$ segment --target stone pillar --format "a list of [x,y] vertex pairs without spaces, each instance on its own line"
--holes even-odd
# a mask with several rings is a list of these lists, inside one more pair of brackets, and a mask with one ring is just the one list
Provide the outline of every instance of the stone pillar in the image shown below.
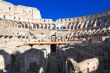
[[1,54],[0,57],[0,70],[4,70],[5,68],[5,63],[4,58]]

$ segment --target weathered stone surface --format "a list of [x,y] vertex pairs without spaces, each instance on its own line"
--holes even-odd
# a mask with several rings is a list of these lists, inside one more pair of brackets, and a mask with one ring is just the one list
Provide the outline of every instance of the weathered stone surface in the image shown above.
[[[0,0],[0,73],[6,72],[9,73],[38,73],[43,71],[45,72],[49,72],[54,71],[64,73],[69,72],[67,73],[76,72],[90,73],[88,72],[95,73],[106,73],[105,70],[108,71],[110,70],[109,66],[110,64],[109,65],[110,58],[109,60],[110,53],[110,49],[109,51],[110,45],[109,46],[110,38],[110,11],[106,11],[99,14],[92,15],[80,17],[61,19],[57,19],[59,20],[54,21],[51,19],[42,19],[41,16],[40,11],[36,8],[19,5],[17,6],[5,1]],[[54,49],[55,55],[50,56]],[[50,68],[48,68],[48,64],[51,64]],[[52,45],[56,45],[53,48]],[[50,71],[45,70],[50,69]],[[101,19],[102,21],[99,20]]]

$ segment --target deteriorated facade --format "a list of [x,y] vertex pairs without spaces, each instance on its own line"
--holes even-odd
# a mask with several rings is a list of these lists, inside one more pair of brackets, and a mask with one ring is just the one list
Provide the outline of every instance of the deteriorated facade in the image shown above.
[[[110,67],[109,68],[110,64],[109,65],[110,60],[109,55],[110,57],[110,44],[109,46],[110,40],[110,11],[107,11],[96,14],[85,16],[73,18],[57,19],[59,20],[54,21],[51,19],[43,19],[41,16],[40,11],[36,8],[29,7],[23,6],[20,5],[16,6],[8,2],[2,1],[0,1],[0,71],[4,73],[50,73],[54,70],[58,71],[56,66],[58,62],[59,71],[57,72],[64,73],[109,73]],[[52,64],[50,60],[51,58],[51,54],[57,56],[57,58],[55,62],[55,69]],[[52,66],[54,69],[51,69]],[[52,53],[55,52],[55,54]]]

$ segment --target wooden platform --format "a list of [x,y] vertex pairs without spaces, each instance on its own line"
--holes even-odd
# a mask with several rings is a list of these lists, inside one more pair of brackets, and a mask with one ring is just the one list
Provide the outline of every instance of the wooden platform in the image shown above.
[[24,41],[23,44],[26,45],[34,45],[47,44],[77,44],[82,42],[80,41],[73,41],[61,42],[63,41],[55,42],[50,42],[52,41],[48,42],[50,41],[44,42],[32,41]]

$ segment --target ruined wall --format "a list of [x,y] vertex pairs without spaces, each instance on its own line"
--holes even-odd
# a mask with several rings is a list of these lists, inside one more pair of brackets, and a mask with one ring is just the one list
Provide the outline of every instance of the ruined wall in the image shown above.
[[[73,65],[70,67],[74,68],[71,70],[76,71],[81,71],[83,73],[103,73],[105,69],[108,70],[109,70],[110,67],[108,66],[110,65],[109,62],[109,57],[108,59],[109,55],[109,48],[110,48],[109,44],[106,43],[102,44],[96,43],[98,44],[90,44],[86,45],[88,44],[83,45],[85,44],[73,45],[75,46],[71,45],[65,46],[60,47],[59,51],[58,49],[59,63],[61,67],[62,73],[66,73],[64,72],[69,70],[67,67],[71,65]],[[68,59],[70,59],[71,63],[71,64],[67,66],[66,64],[68,63]],[[73,62],[75,61],[76,63]]]
[[12,20],[20,21],[33,22],[33,20],[40,19],[41,19],[41,15],[39,10],[36,8],[29,7],[25,6],[19,5],[16,6],[10,3],[5,1],[1,1],[0,4],[0,18]]

